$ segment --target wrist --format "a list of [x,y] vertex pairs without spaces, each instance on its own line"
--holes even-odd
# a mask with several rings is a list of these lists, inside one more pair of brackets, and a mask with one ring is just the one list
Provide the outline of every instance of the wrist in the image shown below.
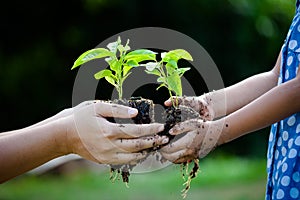
[[219,128],[220,126],[221,133],[220,131],[219,137],[217,142],[217,146],[219,146],[228,142],[228,136],[230,132],[229,127],[228,121],[227,123],[223,117],[222,119],[220,119],[213,122],[216,123]]
[[54,121],[56,129],[56,146],[58,150],[62,155],[66,155],[72,153],[73,153],[72,143],[74,143],[74,136],[75,132],[74,128],[71,124],[73,120],[72,116],[70,116],[66,117],[60,118]]
[[206,156],[208,154],[218,146],[221,144],[219,144],[221,133],[222,135],[222,130],[223,126],[222,121],[218,121],[204,121],[202,127],[205,134],[203,140],[202,138],[202,142],[199,147],[200,148],[199,153],[199,157],[202,158]]
[[214,91],[204,94],[204,98],[203,98],[207,103],[211,113],[212,113],[213,119],[222,117],[226,115],[226,100],[225,91],[223,90],[216,90],[218,91]]

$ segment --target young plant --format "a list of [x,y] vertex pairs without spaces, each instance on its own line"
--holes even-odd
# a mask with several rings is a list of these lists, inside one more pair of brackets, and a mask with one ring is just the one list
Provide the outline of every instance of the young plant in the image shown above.
[[175,102],[173,98],[172,97],[171,99],[174,107],[177,108],[178,106],[177,96],[182,96],[182,87],[181,78],[185,72],[189,70],[191,68],[179,68],[177,63],[179,59],[183,59],[192,61],[193,59],[192,57],[186,50],[182,49],[175,49],[177,50],[172,50],[168,52],[161,53],[161,61],[157,62],[149,62],[144,65],[146,68],[146,73],[151,74],[158,76],[157,81],[160,85],[157,89],[162,88],[160,87],[165,87],[169,90],[170,97],[174,96],[171,94],[174,93],[175,95]]
[[74,69],[81,65],[82,65],[92,60],[101,58],[105,58],[105,61],[108,63],[109,67],[108,69],[104,69],[93,75],[97,80],[104,78],[111,84],[115,87],[118,93],[118,98],[121,99],[123,98],[123,84],[125,80],[131,73],[132,68],[140,66],[140,62],[145,61],[155,61],[156,53],[150,50],[144,49],[139,49],[128,52],[130,49],[129,42],[129,38],[126,43],[125,46],[121,44],[121,39],[119,36],[117,40],[118,41],[107,44],[108,49],[104,48],[97,48],[89,50],[85,52],[81,55],[78,58],[74,63],[71,69]]
[[[157,62],[149,62],[144,65],[146,68],[146,73],[151,74],[158,76],[157,81],[160,84],[158,88],[165,87],[168,89],[172,102],[174,109],[178,109],[178,96],[182,96],[182,87],[181,78],[185,72],[191,68],[178,68],[178,60],[183,59],[191,61],[193,60],[192,56],[185,50],[181,49],[175,49],[177,50],[172,50],[168,52],[161,53],[161,61]],[[189,189],[190,189],[191,180],[196,177],[199,169],[199,159],[193,159],[194,164],[193,168],[189,171],[189,162],[181,163],[182,171],[182,175],[185,180],[184,187],[182,191],[182,197],[185,198]],[[173,119],[178,117],[174,113]],[[171,93],[175,93],[175,98],[172,98],[173,94]],[[173,126],[169,127],[170,128]]]

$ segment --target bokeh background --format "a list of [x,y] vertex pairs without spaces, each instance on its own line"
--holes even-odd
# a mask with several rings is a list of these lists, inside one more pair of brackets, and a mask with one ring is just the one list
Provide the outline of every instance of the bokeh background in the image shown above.
[[[63,1],[32,1],[6,1],[2,3],[0,15],[1,22],[0,29],[0,78],[1,132],[25,127],[51,116],[72,104],[72,89],[76,74],[76,70],[72,71],[70,69],[75,59],[83,52],[94,47],[110,36],[129,29],[149,26],[169,28],[183,33],[191,37],[205,48],[217,65],[222,75],[226,87],[252,75],[269,70],[273,67],[293,16],[295,8],[295,0],[151,0],[85,0]],[[240,184],[231,188],[238,188],[243,182],[251,188],[247,181],[257,178],[260,184],[252,186],[261,189],[263,196],[265,173],[264,165],[269,127],[218,148],[212,155],[203,160],[203,171],[209,167],[210,172],[200,174],[199,189],[192,190],[190,198],[215,194],[214,187],[225,194],[228,189],[222,187],[229,182]],[[75,191],[82,189],[82,194],[92,193],[98,186],[111,185],[104,175],[97,177],[83,173],[72,178],[53,177],[43,180],[25,176],[4,184],[0,188],[0,199],[15,199],[19,197],[33,199],[46,192],[33,195],[28,188],[35,188],[43,184],[60,188],[72,183],[75,187],[68,190],[65,199]],[[155,179],[155,174],[149,174],[147,180],[154,180],[147,185],[148,181],[139,175],[141,183],[136,185],[141,189],[130,189],[123,194],[123,198],[134,199],[141,199],[137,192],[154,185],[159,185],[160,179]],[[180,176],[169,180],[166,185],[180,185]],[[26,188],[17,196],[13,195],[20,184]],[[157,192],[163,196],[172,192],[178,193],[178,188],[167,187],[171,190],[165,194]],[[247,199],[246,194],[237,195],[236,199]],[[205,194],[201,194],[201,188],[211,187]],[[152,192],[147,196],[156,199],[161,199]],[[110,192],[114,193],[119,186],[113,186]],[[216,195],[202,199],[218,199]],[[225,167],[223,171],[218,170],[216,165]],[[93,182],[95,185],[85,186],[86,182]],[[235,174],[234,178],[230,174],[226,175],[227,171]],[[111,199],[102,193],[104,199]],[[173,172],[169,172],[169,176],[174,176]],[[48,193],[53,194],[49,188]],[[237,172],[242,172],[239,177]],[[62,187],[59,182],[64,183]]]

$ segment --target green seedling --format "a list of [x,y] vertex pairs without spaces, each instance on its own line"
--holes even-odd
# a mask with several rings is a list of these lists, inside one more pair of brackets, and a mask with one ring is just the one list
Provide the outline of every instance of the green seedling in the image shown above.
[[171,94],[174,93],[176,98],[175,97],[175,101],[172,97],[171,99],[174,107],[178,107],[178,103],[177,98],[178,96],[182,96],[182,85],[181,78],[185,72],[189,70],[191,68],[185,67],[187,68],[179,68],[178,65],[178,61],[179,59],[183,59],[191,61],[194,59],[192,57],[186,50],[182,49],[175,49],[177,50],[172,50],[168,52],[161,53],[161,61],[157,62],[149,62],[143,65],[146,67],[146,73],[158,76],[157,81],[160,84],[158,88],[165,87],[168,89],[171,98],[173,95]]
[[74,69],[81,65],[82,65],[92,60],[101,58],[105,58],[105,61],[108,63],[109,67],[98,72],[93,76],[98,80],[104,78],[111,84],[115,87],[118,93],[118,98],[121,99],[123,98],[123,84],[125,80],[131,73],[131,69],[140,66],[140,62],[147,61],[155,61],[156,53],[150,50],[144,49],[140,49],[134,50],[129,52],[130,48],[129,43],[129,38],[126,43],[125,46],[121,44],[121,39],[119,36],[117,40],[118,41],[107,44],[107,48],[97,48],[89,50],[85,52],[81,55],[78,58],[74,63],[71,69]]
[[[143,65],[146,67],[146,73],[158,76],[157,81],[160,84],[158,88],[165,87],[168,89],[171,100],[174,108],[178,110],[178,97],[182,95],[182,84],[181,79],[183,75],[186,71],[191,70],[188,67],[184,68],[178,68],[178,60],[183,59],[193,61],[192,57],[186,50],[182,49],[175,49],[177,50],[172,50],[168,52],[161,53],[161,61],[157,62],[149,62]],[[182,191],[182,197],[185,198],[190,188],[191,180],[196,177],[199,169],[199,159],[193,159],[194,166],[189,172],[189,161],[181,164],[183,173],[182,173],[184,180],[185,178],[184,188]],[[173,98],[173,94],[175,94],[175,98]]]

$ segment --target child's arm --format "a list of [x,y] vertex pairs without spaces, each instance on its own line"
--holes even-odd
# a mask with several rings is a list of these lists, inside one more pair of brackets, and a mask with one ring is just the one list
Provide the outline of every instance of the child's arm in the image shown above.
[[[180,97],[178,102],[182,105],[186,105],[193,108],[200,113],[203,119],[209,120],[227,115],[241,108],[254,100],[271,89],[276,86],[279,74],[281,59],[281,54],[279,54],[277,61],[273,69],[267,72],[255,75],[229,87],[215,91],[202,95],[198,97]],[[171,106],[171,100],[167,100],[164,105]]]

